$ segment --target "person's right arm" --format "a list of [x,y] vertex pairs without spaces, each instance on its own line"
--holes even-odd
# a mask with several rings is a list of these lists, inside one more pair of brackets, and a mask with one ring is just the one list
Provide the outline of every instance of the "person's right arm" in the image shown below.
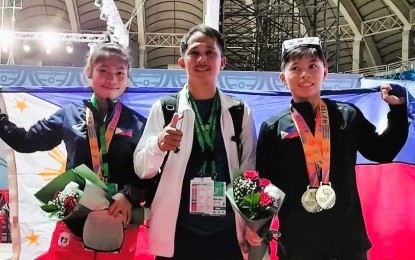
[[143,179],[154,177],[158,172],[166,154],[170,150],[175,151],[180,145],[182,137],[182,132],[174,127],[179,119],[177,112],[174,115],[171,122],[165,127],[164,117],[160,101],[159,99],[151,108],[143,134],[134,152],[134,166],[136,174]]
[[13,149],[18,152],[25,153],[29,153],[39,151],[46,151],[52,149],[61,143],[62,139],[62,125],[64,109],[60,109],[49,118],[40,120],[28,130],[21,127],[17,127],[13,122],[9,121],[8,116],[2,113],[0,115],[0,138]]

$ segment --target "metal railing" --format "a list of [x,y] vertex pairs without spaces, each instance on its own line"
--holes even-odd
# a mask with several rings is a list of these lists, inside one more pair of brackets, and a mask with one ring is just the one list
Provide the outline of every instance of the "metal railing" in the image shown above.
[[368,77],[372,76],[383,77],[387,76],[401,73],[410,70],[415,70],[415,58],[412,58],[407,61],[401,61],[392,63],[385,65],[381,65],[372,67],[362,68],[356,71],[351,70],[343,72],[346,73],[361,74],[362,77]]

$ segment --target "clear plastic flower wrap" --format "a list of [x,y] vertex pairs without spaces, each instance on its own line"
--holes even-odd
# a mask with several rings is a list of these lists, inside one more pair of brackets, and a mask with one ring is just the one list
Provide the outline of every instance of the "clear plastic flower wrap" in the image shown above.
[[[267,179],[258,177],[259,175],[257,171],[252,170],[243,172],[239,170],[239,174],[227,188],[226,194],[231,204],[241,215],[245,220],[249,227],[263,237],[268,237],[267,231],[273,217],[277,215],[286,194],[280,190]],[[268,247],[268,240],[264,239],[260,247],[250,247],[249,256],[249,260],[261,260],[265,254]]]

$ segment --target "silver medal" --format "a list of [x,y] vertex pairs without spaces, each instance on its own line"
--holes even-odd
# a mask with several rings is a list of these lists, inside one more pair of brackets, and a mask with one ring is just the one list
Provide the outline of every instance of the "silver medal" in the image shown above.
[[316,213],[321,211],[322,209],[316,200],[316,196],[317,188],[310,187],[308,184],[307,189],[302,196],[301,201],[302,205],[305,209],[307,211],[311,213]]
[[331,182],[329,182],[325,184],[321,183],[319,188],[317,189],[316,196],[316,200],[318,204],[322,209],[326,210],[330,209],[335,205],[336,199],[336,195],[334,190],[331,186]]

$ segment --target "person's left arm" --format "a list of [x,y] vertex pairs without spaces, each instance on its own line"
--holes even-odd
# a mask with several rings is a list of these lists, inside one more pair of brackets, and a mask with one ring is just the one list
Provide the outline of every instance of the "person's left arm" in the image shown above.
[[[251,170],[255,170],[255,162],[256,144],[257,140],[254,122],[253,119],[252,112],[248,105],[244,101],[244,112],[242,120],[242,127],[240,137],[242,148],[242,153],[240,161],[240,165],[239,169],[242,171]],[[248,252],[248,244],[246,240],[246,229],[247,225],[242,217],[237,218],[236,224],[242,232],[242,234],[238,234],[238,240],[240,241],[240,246],[243,252],[246,253]],[[239,237],[240,235],[243,237]]]
[[242,124],[241,141],[243,149],[241,159],[241,164],[240,168],[242,171],[251,170],[255,169],[256,157],[256,146],[257,140],[255,127],[253,119],[252,111],[246,103],[244,105],[244,114]]
[[399,95],[395,95],[395,93],[402,92],[402,87],[395,85],[392,86],[388,85],[382,85],[380,90],[382,98],[390,107],[390,111],[387,115],[388,120],[386,129],[380,134],[376,133],[376,128],[366,119],[360,111],[358,111],[358,117],[361,133],[359,140],[359,152],[366,158],[370,160],[383,163],[390,162],[393,160],[402,148],[406,141],[408,134],[408,118],[407,114],[406,97]]

